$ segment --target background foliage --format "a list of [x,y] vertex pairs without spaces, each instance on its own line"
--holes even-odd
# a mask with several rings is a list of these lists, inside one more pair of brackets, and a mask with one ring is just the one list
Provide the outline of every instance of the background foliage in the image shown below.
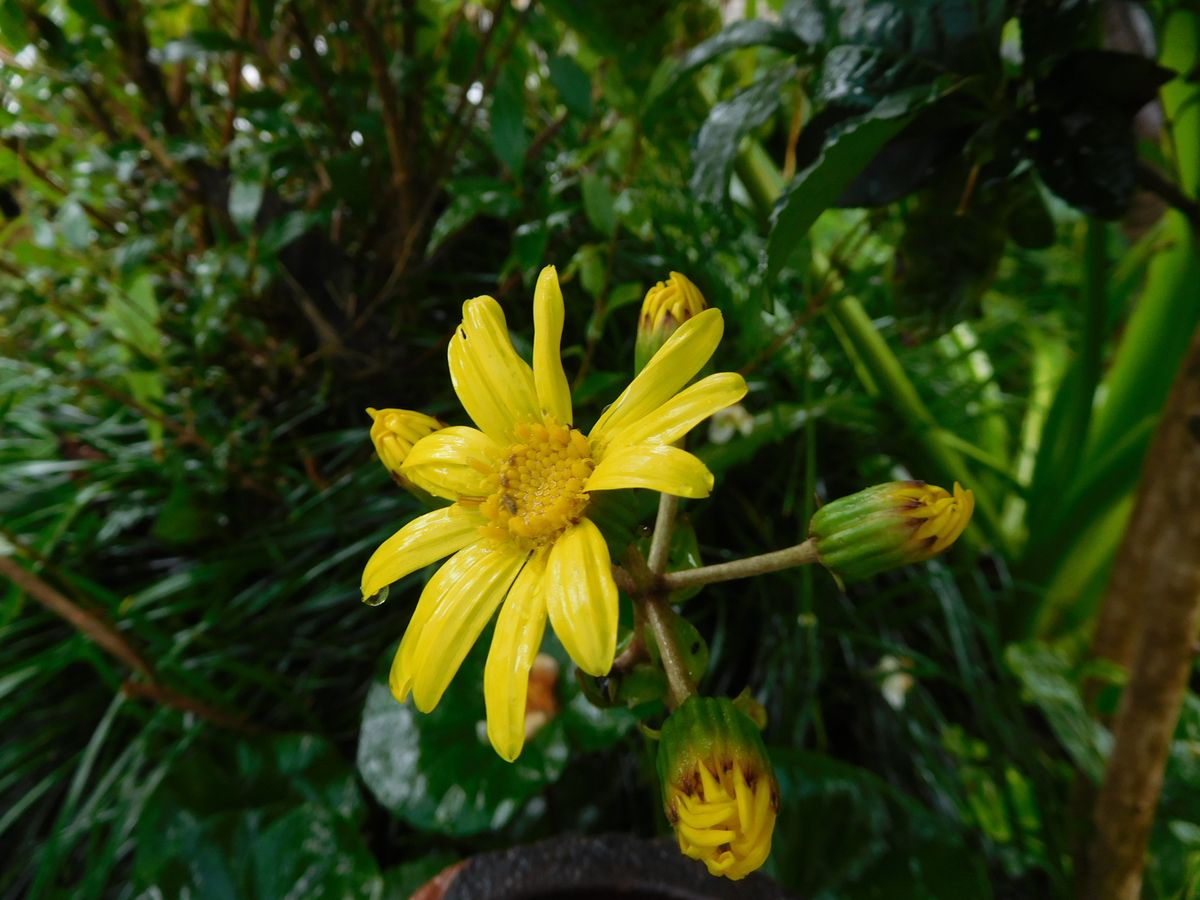
[[[843,594],[824,573],[805,570],[705,589],[685,607],[710,649],[706,691],[735,695],[747,686],[765,704],[784,800],[770,872],[807,897],[951,897],[1066,895],[1082,823],[1071,793],[1102,772],[1115,675],[1086,662],[1085,646],[1156,416],[1196,320],[1196,256],[1188,217],[1135,188],[1152,183],[1184,209],[1200,187],[1196,15],[1169,3],[839,2],[747,3],[743,18],[701,0],[633,4],[280,0],[138,3],[134,0],[0,1],[0,552],[38,580],[0,592],[0,838],[7,848],[0,893],[33,896],[403,896],[443,866],[472,853],[569,831],[661,832],[646,742],[628,710],[596,711],[563,661],[556,717],[510,768],[479,738],[481,660],[470,660],[433,716],[391,703],[378,678],[425,577],[411,576],[376,610],[357,602],[358,572],[373,547],[419,509],[372,458],[364,407],[402,406],[457,418],[442,359],[462,299],[493,293],[528,351],[532,281],[542,264],[557,263],[569,307],[563,348],[585,422],[629,377],[638,301],[671,268],[688,274],[728,319],[718,365],[748,376],[747,417],[695,441],[719,479],[713,498],[685,506],[700,558],[714,562],[802,541],[814,502],[899,476],[968,484],[979,496],[977,524],[947,560],[888,574]],[[1192,695],[1181,725],[1152,849],[1149,896],[1190,897],[1200,881],[1199,701]],[[1080,689],[1086,675],[1106,684],[1091,707]]]

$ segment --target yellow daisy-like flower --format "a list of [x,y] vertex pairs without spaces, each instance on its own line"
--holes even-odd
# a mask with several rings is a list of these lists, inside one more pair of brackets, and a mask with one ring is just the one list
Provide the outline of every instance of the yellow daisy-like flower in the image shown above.
[[554,267],[540,273],[534,296],[533,368],[515,353],[500,305],[487,295],[468,300],[448,351],[451,380],[460,401],[477,428],[448,426],[418,441],[405,458],[400,472],[421,488],[455,502],[412,521],[376,549],[363,572],[362,593],[367,600],[398,579],[443,557],[451,556],[425,586],[393,662],[389,680],[394,695],[403,702],[411,692],[420,711],[432,711],[491,615],[501,608],[484,672],[489,739],[502,758],[514,760],[524,744],[527,680],[547,619],[574,662],[588,674],[603,675],[612,667],[617,631],[617,595],[608,548],[598,528],[585,516],[593,491],[641,487],[689,498],[707,497],[714,477],[695,456],[671,445],[712,413],[742,398],[747,387],[737,373],[718,373],[687,386],[713,354],[724,329],[720,311],[709,309],[685,323],[602,415],[587,435],[575,428],[570,394],[559,351],[565,308]]

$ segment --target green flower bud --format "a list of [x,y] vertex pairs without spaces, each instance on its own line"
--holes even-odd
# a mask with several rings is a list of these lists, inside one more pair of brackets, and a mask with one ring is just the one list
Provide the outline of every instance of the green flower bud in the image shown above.
[[768,857],[779,803],[779,790],[758,729],[753,722],[728,699],[691,696],[663,724],[657,762],[665,813],[675,831],[681,852],[704,863],[711,874],[738,880],[760,867]]
[[809,527],[809,540],[814,546],[820,562],[838,578],[847,581],[859,580],[889,569],[930,559],[947,549],[962,533],[970,519],[974,508],[973,494],[955,482],[953,496],[944,489],[918,481],[902,481],[878,485],[828,503],[815,513]]
[[697,286],[681,273],[671,272],[667,282],[659,282],[648,291],[644,299],[640,316],[635,348],[635,372],[640,372],[654,355],[678,328],[683,323],[706,309],[708,304]]

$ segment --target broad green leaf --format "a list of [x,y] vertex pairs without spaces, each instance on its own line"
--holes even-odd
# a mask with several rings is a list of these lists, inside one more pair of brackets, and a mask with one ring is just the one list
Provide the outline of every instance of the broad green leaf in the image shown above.
[[230,187],[228,205],[230,217],[238,229],[244,234],[249,233],[252,229],[262,203],[265,189],[265,172],[259,169],[237,173]]
[[1005,653],[1005,661],[1021,682],[1028,701],[1036,705],[1046,717],[1054,733],[1078,768],[1098,784],[1103,776],[1105,760],[1111,743],[1111,735],[1087,713],[1077,682],[1071,676],[1069,665],[1064,654],[1038,642],[1009,645]]
[[693,154],[694,170],[690,183],[692,190],[700,201],[719,203],[723,201],[727,191],[730,170],[743,137],[770,119],[777,110],[784,95],[784,87],[795,75],[795,68],[789,64],[776,68],[729,100],[714,106],[699,133]]
[[788,27],[762,19],[747,19],[734,22],[717,34],[693,48],[680,60],[665,60],[655,73],[644,101],[644,108],[649,110],[666,97],[685,76],[718,57],[733,50],[757,46],[770,46],[801,55],[807,47],[800,37]]
[[590,117],[592,113],[592,84],[589,75],[571,56],[552,56],[548,63],[550,80],[559,93],[560,97],[570,113],[583,119]]
[[523,68],[511,60],[505,67],[496,84],[491,107],[491,133],[492,145],[497,157],[514,176],[519,176],[523,168],[525,152],[528,146],[528,136],[524,125],[525,102]]
[[555,640],[547,640],[542,652],[551,652],[561,666],[555,690],[560,706],[559,712],[527,742],[520,756],[511,765],[496,754],[487,737],[481,674],[490,639],[486,631],[455,677],[437,708],[428,714],[419,713],[411,703],[398,704],[386,683],[377,680],[368,690],[359,739],[358,767],[363,780],[379,802],[393,814],[423,830],[461,837],[501,829],[511,822],[528,800],[560,778],[575,749],[597,749],[617,741],[633,724],[632,717],[612,709],[599,714],[582,697],[571,666]]
[[435,223],[431,231],[426,255],[432,255],[446,240],[466,227],[478,217],[483,215],[506,219],[519,209],[519,199],[513,194],[512,187],[499,179],[483,177],[457,180],[448,186],[452,199]]
[[606,180],[601,176],[592,172],[587,172],[582,175],[581,186],[585,212],[590,222],[596,230],[606,237],[611,237],[615,232],[617,223],[614,209],[613,196]]
[[798,175],[780,198],[773,212],[765,262],[767,278],[773,280],[821,213],[831,206],[888,141],[896,134],[923,108],[933,99],[928,88],[920,88],[887,97],[866,114],[845,125],[826,145],[816,160]]

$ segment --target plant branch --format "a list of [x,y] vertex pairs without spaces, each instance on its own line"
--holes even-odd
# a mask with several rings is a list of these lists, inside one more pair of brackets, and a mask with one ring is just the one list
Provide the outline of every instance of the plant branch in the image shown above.
[[[229,107],[222,130],[221,143],[226,147],[232,140],[237,112],[237,106],[242,83],[241,73],[243,61],[243,55],[240,47],[231,54],[227,76]],[[249,30],[250,14],[249,0],[238,0],[236,15],[236,35],[239,43],[245,41]]]
[[1185,216],[1195,230],[1200,230],[1200,202],[1188,196],[1179,185],[1172,181],[1151,165],[1143,161],[1138,161],[1136,174],[1139,185],[1157,195]]
[[665,596],[661,594],[650,594],[642,605],[647,624],[653,632],[668,685],[667,706],[673,710],[689,697],[696,693],[696,686],[689,672],[670,625],[671,610]]
[[670,494],[662,493],[660,499],[655,524],[647,559],[647,566],[653,575],[660,575],[666,570],[676,514],[679,506],[679,498]]
[[216,724],[246,732],[253,732],[261,729],[239,716],[222,712],[190,696],[162,684],[153,665],[145,659],[117,629],[100,615],[84,609],[38,576],[26,569],[9,556],[0,555],[0,573],[20,589],[146,681],[126,681],[122,686],[122,693],[130,697],[144,697],[186,712],[195,714]]
[[816,548],[809,540],[797,545],[781,550],[729,562],[669,573],[662,576],[660,583],[665,591],[670,592],[730,580],[748,577],[818,562]]
[[155,678],[153,668],[129,643],[122,634],[96,614],[86,611],[36,575],[28,571],[9,556],[0,555],[0,573],[27,594],[130,669],[147,678]]
[[1200,332],[1197,328],[1190,349],[1177,377],[1145,463],[1133,513],[1114,565],[1106,606],[1111,606],[1117,593],[1138,597],[1139,622],[1131,623],[1137,633],[1135,654],[1113,727],[1113,746],[1094,812],[1094,834],[1086,862],[1083,896],[1100,900],[1137,900],[1140,894],[1147,844],[1162,787],[1168,755],[1194,663],[1194,641],[1200,622],[1200,507]]

